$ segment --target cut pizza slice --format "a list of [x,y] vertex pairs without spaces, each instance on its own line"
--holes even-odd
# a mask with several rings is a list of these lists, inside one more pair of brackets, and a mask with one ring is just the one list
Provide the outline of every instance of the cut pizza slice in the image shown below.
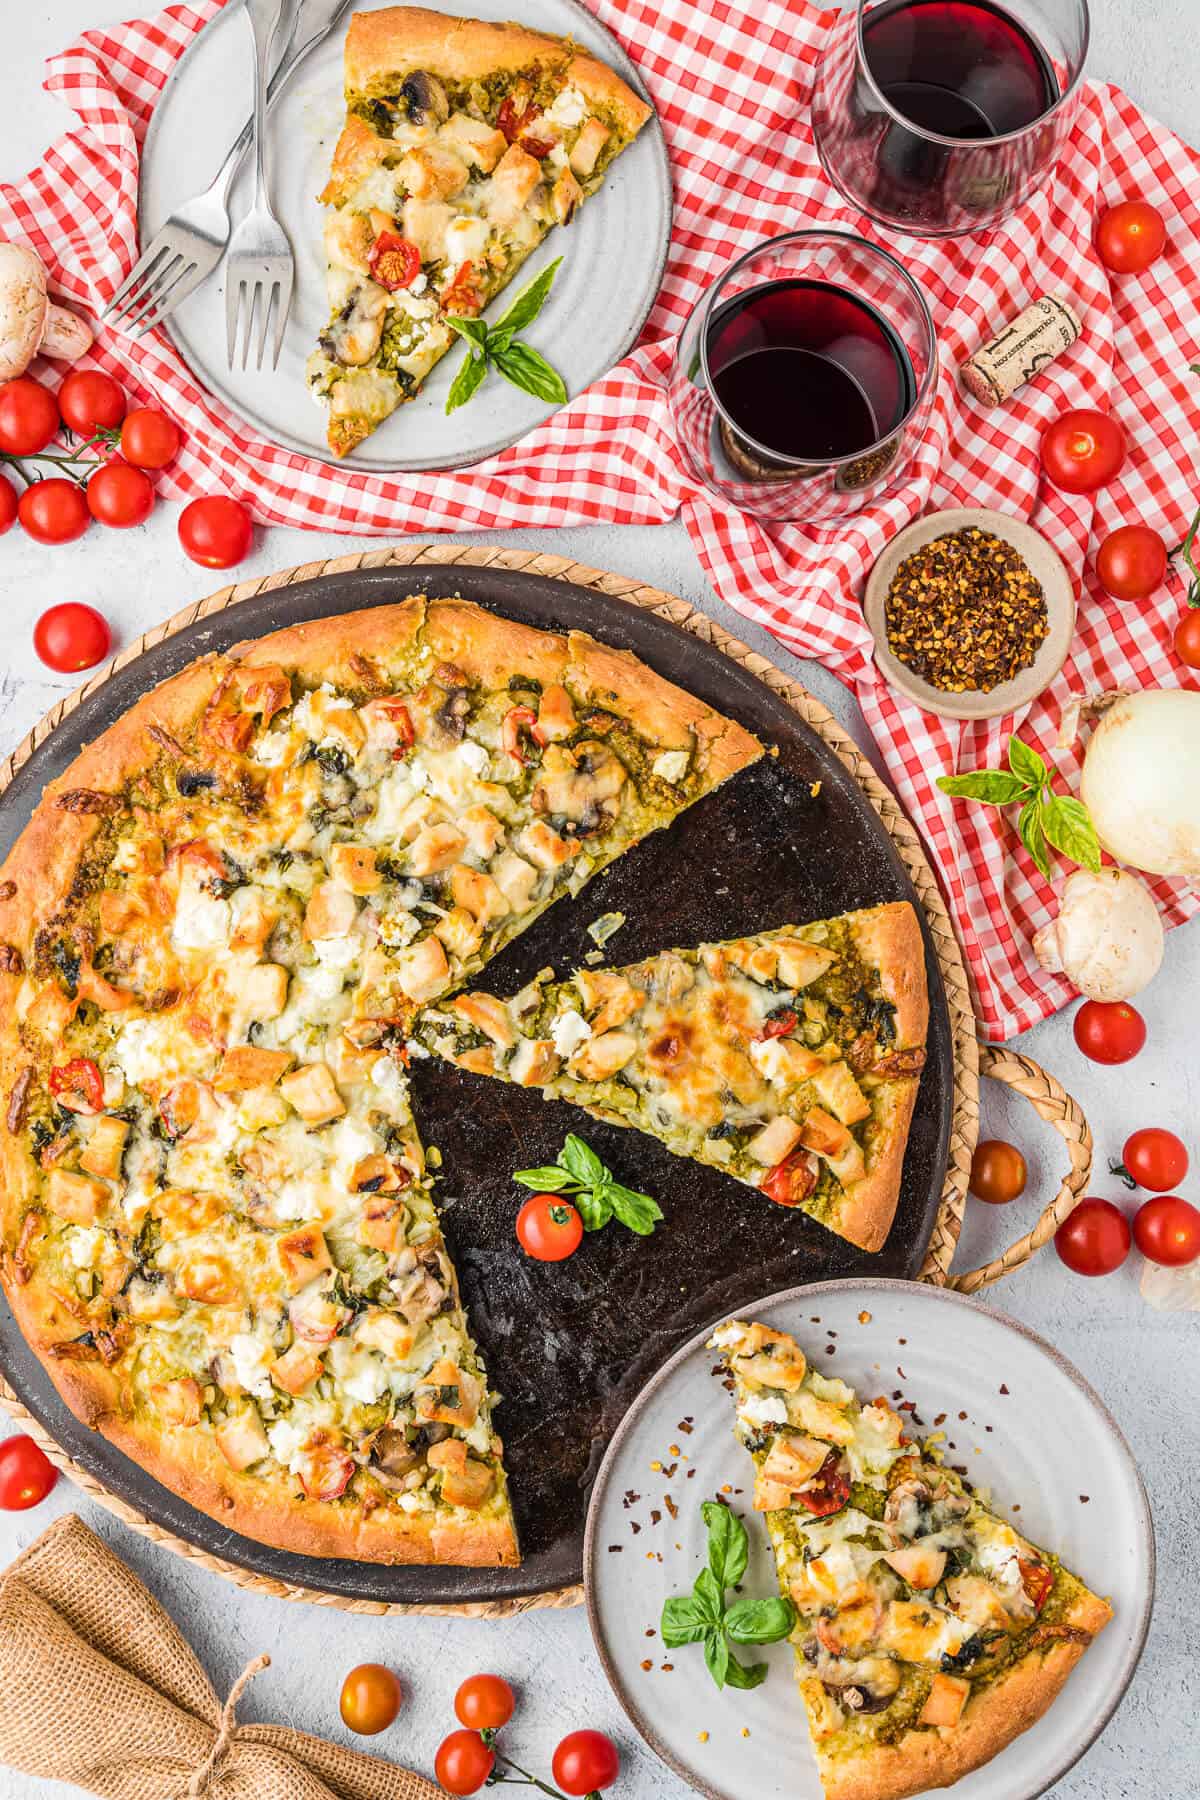
[[547,970],[508,1002],[474,991],[422,1016],[419,1041],[461,1067],[541,1090],[547,1097],[571,1100],[599,1117],[648,1132],[676,1153],[718,1167],[783,1205],[799,1207],[843,1237],[872,1251],[884,1244],[895,1211],[907,1137],[924,1059],[928,1011],[922,933],[912,906],[898,902],[800,926],[787,925],[738,940],[671,950],[621,969],[582,968],[560,983]]
[[631,143],[652,110],[614,71],[565,40],[510,24],[459,18],[414,6],[354,14],[344,47],[347,119],[334,153],[331,177],[320,199],[330,208],[325,228],[331,318],[308,365],[308,386],[328,412],[328,443],[339,457],[349,452],[416,391],[457,337],[446,316],[478,316],[555,226],[569,224],[581,203],[598,189],[611,162]]
[[754,1506],[765,1515],[783,1593],[797,1609],[793,1639],[799,1684],[827,1800],[894,1800],[948,1785],[989,1759],[1044,1714],[1112,1610],[1051,1554],[1038,1548],[986,1508],[932,1446],[907,1443],[902,1417],[881,1398],[863,1406],[846,1383],[812,1370],[794,1338],[761,1324],[734,1320],[718,1328],[710,1341],[728,1366],[736,1404],[736,1433],[756,1463]]

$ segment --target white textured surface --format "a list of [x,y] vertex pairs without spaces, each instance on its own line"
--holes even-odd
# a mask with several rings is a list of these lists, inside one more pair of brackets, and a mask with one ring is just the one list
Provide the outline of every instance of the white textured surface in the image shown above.
[[[453,1620],[368,1620],[247,1595],[127,1532],[61,1481],[50,1499],[33,1513],[0,1516],[0,1567],[63,1510],[78,1509],[126,1558],[182,1624],[222,1695],[250,1657],[265,1649],[274,1661],[242,1703],[243,1718],[283,1720],[332,1737],[341,1734],[336,1701],[342,1675],[360,1660],[386,1660],[402,1675],[408,1699],[399,1721],[369,1747],[430,1772],[435,1745],[454,1724],[450,1703],[458,1680],[477,1668],[495,1669],[519,1685],[523,1702],[507,1741],[524,1765],[545,1772],[557,1737],[579,1724],[608,1728],[621,1744],[625,1768],[617,1793],[629,1800],[682,1800],[688,1790],[634,1741],[592,1655],[583,1612],[533,1614],[505,1625]],[[1126,1703],[1087,1758],[1053,1790],[1056,1800],[1192,1800],[1200,1785],[1194,1730],[1198,1690],[1193,1620],[1200,1538],[1196,1507],[1195,1318],[1151,1314],[1137,1298],[1135,1263],[1108,1280],[1090,1283],[1068,1276],[1049,1249],[992,1294],[996,1303],[1058,1343],[1110,1404],[1140,1459],[1157,1519],[1160,1563],[1159,1600],[1147,1653]],[[42,550],[14,531],[0,542],[4,596],[0,752],[10,747],[62,690],[34,657],[29,632],[44,607],[60,599],[83,598],[103,608],[125,640],[220,583],[181,558],[175,539],[175,509],[163,506],[143,529],[121,534],[98,531],[59,551]],[[1165,969],[1144,999],[1151,1044],[1132,1067],[1104,1071],[1077,1056],[1066,1014],[1028,1035],[1027,1047],[1078,1094],[1096,1129],[1099,1171],[1136,1125],[1169,1124],[1188,1139],[1200,1167],[1200,1076],[1195,999],[1200,971],[1200,930],[1194,924],[1169,938]],[[1189,51],[1197,20],[1196,0],[1095,0],[1093,74],[1118,81],[1152,112],[1200,141],[1200,110]],[[114,21],[134,10],[130,0],[36,0],[0,62],[0,179],[20,175],[68,121],[63,109],[39,91],[41,60],[85,26]],[[662,585],[714,613],[797,673],[861,736],[851,701],[823,671],[796,663],[729,614],[711,597],[682,528],[512,534],[503,541],[557,550]],[[1031,1196],[1048,1199],[1062,1164],[1053,1134],[1025,1106],[986,1094],[985,1132],[1016,1137],[1031,1156]],[[278,530],[262,536],[242,576],[367,546],[369,541]],[[962,1265],[993,1254],[1032,1219],[1033,1198],[1017,1220],[976,1207],[965,1234]],[[78,1790],[0,1772],[1,1800],[66,1800]],[[1102,1174],[1094,1189],[1120,1199],[1122,1190]],[[1196,1201],[1200,1183],[1195,1175],[1185,1191]]]

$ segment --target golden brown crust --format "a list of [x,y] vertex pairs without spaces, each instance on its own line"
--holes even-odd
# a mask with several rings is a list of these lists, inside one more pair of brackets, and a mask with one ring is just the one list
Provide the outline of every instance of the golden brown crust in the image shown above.
[[855,941],[864,960],[879,970],[885,996],[895,1007],[896,1048],[909,1048],[926,1043],[929,1009],[923,934],[915,910],[909,902],[895,902],[853,915]]
[[501,690],[517,674],[531,675],[546,685],[564,680],[567,662],[567,640],[561,635],[542,631],[491,613],[482,613],[478,607],[456,598],[430,601],[422,641],[437,659],[459,667],[470,681]]
[[337,141],[332,159],[330,177],[319,197],[320,204],[337,206],[343,204],[374,167],[385,165],[390,160],[398,161],[404,150],[392,140],[379,136],[360,115],[351,114],[347,118]]
[[635,136],[652,114],[652,108],[636,94],[622,78],[606,64],[585,53],[579,53],[571,60],[566,72],[566,82],[578,88],[592,107],[614,116],[623,135]]
[[844,1197],[829,1221],[833,1229],[856,1245],[872,1253],[881,1249],[889,1233],[898,1203],[908,1136],[920,1082],[914,1079],[893,1082],[877,1094],[875,1104],[878,1133],[872,1144],[873,1156],[866,1176],[844,1190]]
[[[401,601],[297,623],[260,638],[236,643],[227,654],[249,668],[280,663],[308,686],[327,682],[353,689],[361,684],[354,659],[365,657],[396,675],[404,670],[422,635],[428,604],[421,595],[411,595]],[[480,608],[473,609],[481,631],[492,617]]]
[[660,676],[627,650],[614,648],[577,631],[570,634],[570,669],[568,684],[579,700],[602,709],[617,706],[642,737],[668,748],[695,748],[699,764],[713,786],[762,756],[763,748],[749,732]]

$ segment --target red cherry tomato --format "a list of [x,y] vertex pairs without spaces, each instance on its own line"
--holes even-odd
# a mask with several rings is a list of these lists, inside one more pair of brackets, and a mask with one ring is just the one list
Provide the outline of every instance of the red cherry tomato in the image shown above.
[[1090,1277],[1106,1275],[1120,1267],[1128,1255],[1132,1240],[1129,1222],[1118,1208],[1107,1200],[1090,1197],[1081,1201],[1058,1229],[1054,1241],[1059,1257],[1073,1272]]
[[192,501],[181,513],[178,524],[180,543],[186,555],[194,562],[211,568],[228,568],[242,561],[252,548],[253,530],[250,514],[238,500],[222,496],[214,496]]
[[1146,598],[1162,585],[1166,577],[1168,561],[1167,547],[1159,534],[1147,526],[1122,526],[1103,540],[1097,552],[1096,567],[1101,584],[1109,595],[1121,601],[1131,601]]
[[553,1780],[568,1797],[584,1796],[607,1788],[616,1781],[620,1767],[619,1754],[611,1739],[601,1731],[586,1729],[572,1732],[558,1744],[552,1760]]
[[93,517],[103,525],[114,528],[128,528],[144,523],[153,508],[155,497],[154,489],[147,475],[141,470],[119,460],[113,460],[99,468],[89,481],[86,492],[88,507]]
[[27,1509],[37,1504],[47,1496],[55,1484],[58,1472],[32,1438],[19,1434],[0,1441],[0,1509],[13,1511]]
[[1015,1201],[1024,1190],[1027,1178],[1027,1166],[1024,1156],[1015,1146],[1000,1140],[984,1140],[978,1144],[972,1159],[968,1191],[978,1199],[988,1204],[1001,1205]]
[[34,629],[34,647],[40,659],[48,666],[60,672],[77,672],[95,665],[107,655],[111,644],[110,629],[102,614],[90,606],[76,602],[64,602],[51,607],[41,615]]
[[57,398],[62,418],[72,431],[84,438],[90,438],[100,431],[114,428],[121,424],[126,412],[126,397],[118,382],[104,372],[92,370],[74,370],[66,376],[58,391]]
[[1124,1144],[1121,1161],[1126,1171],[1138,1186],[1152,1191],[1163,1192],[1181,1183],[1187,1175],[1189,1159],[1186,1147],[1175,1134],[1160,1128],[1144,1128],[1133,1133]]
[[103,1110],[104,1098],[104,1081],[98,1064],[91,1058],[79,1057],[59,1066],[52,1067],[49,1076],[50,1094],[67,1109],[77,1113],[96,1114]]
[[805,1150],[798,1150],[785,1158],[766,1173],[760,1182],[760,1190],[773,1202],[785,1207],[797,1207],[814,1191],[818,1179],[813,1156]]
[[441,294],[441,303],[444,311],[459,316],[475,316],[482,310],[483,297],[474,262],[466,261],[461,265],[450,284]]
[[840,1451],[831,1450],[815,1475],[797,1495],[798,1502],[809,1512],[819,1517],[832,1515],[844,1507],[850,1495],[850,1480],[842,1465]]
[[160,469],[177,455],[181,439],[178,426],[165,414],[153,408],[136,408],[125,417],[121,432],[120,449],[125,461],[144,469]]
[[495,1754],[476,1731],[463,1729],[452,1733],[444,1739],[436,1754],[435,1771],[438,1782],[452,1796],[470,1796],[483,1787],[495,1764]]
[[57,433],[60,423],[59,407],[54,394],[40,382],[28,375],[0,384],[0,451],[19,456],[33,455],[45,449]]
[[516,1223],[516,1233],[521,1246],[529,1257],[546,1262],[558,1262],[570,1257],[578,1248],[583,1236],[583,1226],[579,1212],[571,1203],[554,1194],[536,1194],[526,1201],[519,1211]]
[[1188,667],[1200,669],[1200,608],[1189,608],[1177,626],[1174,636],[1174,648],[1176,656]]
[[1017,1556],[1017,1560],[1023,1589],[1026,1595],[1033,1605],[1036,1613],[1040,1613],[1054,1588],[1054,1576],[1052,1571],[1046,1564]]
[[762,1042],[788,1035],[795,1030],[799,1022],[797,1013],[790,1008],[783,1007],[778,1009],[769,1015],[753,1041]]
[[1100,217],[1096,240],[1097,251],[1104,266],[1114,273],[1141,273],[1150,267],[1162,253],[1166,242],[1166,226],[1162,215],[1155,207],[1144,201],[1124,201],[1110,208]]
[[421,257],[419,249],[414,243],[395,232],[384,231],[377,236],[368,255],[368,262],[372,278],[380,285],[391,291],[408,288],[421,271]]
[[1179,1196],[1163,1194],[1145,1202],[1134,1217],[1133,1237],[1139,1251],[1153,1262],[1174,1267],[1189,1265],[1200,1256],[1200,1210]]
[[54,477],[36,482],[21,495],[18,504],[18,517],[26,533],[42,544],[57,544],[73,541],[85,532],[92,519],[84,491],[71,480]]
[[16,488],[7,477],[0,475],[0,536],[5,534],[18,519],[18,496]]
[[455,1712],[462,1725],[477,1731],[498,1729],[508,1722],[514,1712],[515,1700],[512,1688],[503,1678],[490,1674],[479,1674],[469,1678],[461,1684],[457,1691],[454,1702]]
[[352,1669],[344,1680],[340,1695],[340,1710],[343,1721],[350,1730],[362,1735],[375,1735],[390,1726],[399,1712],[403,1697],[401,1685],[395,1674],[386,1666],[367,1662]]
[[1074,1019],[1074,1035],[1077,1046],[1085,1056],[1099,1063],[1113,1065],[1124,1063],[1135,1057],[1145,1045],[1147,1034],[1145,1023],[1140,1013],[1127,1002],[1102,1002],[1088,1000],[1081,1006]]
[[1111,416],[1093,409],[1077,409],[1065,413],[1044,431],[1041,442],[1041,461],[1048,480],[1057,488],[1073,494],[1090,494],[1112,481],[1124,463],[1127,445],[1124,430]]

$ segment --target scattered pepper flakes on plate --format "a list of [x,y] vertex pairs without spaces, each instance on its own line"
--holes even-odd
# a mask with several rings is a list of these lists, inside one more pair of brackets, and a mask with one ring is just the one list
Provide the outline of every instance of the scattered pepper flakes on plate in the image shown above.
[[698,1733],[698,1741],[703,1744],[709,1742],[709,1733],[707,1730],[703,1730]]
[[858,1322],[863,1325],[870,1323],[872,1319],[872,1314],[867,1310],[863,1310],[858,1315]]

